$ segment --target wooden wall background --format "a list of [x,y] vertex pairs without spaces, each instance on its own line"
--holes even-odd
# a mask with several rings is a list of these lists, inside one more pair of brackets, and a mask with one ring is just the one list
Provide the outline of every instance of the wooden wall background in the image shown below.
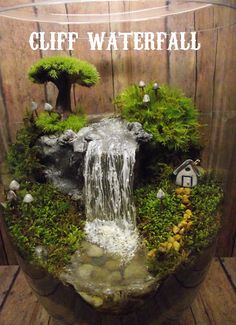
[[[31,64],[41,57],[52,55],[69,55],[85,59],[96,65],[101,75],[101,83],[93,88],[88,90],[81,87],[74,87],[72,95],[75,102],[80,103],[85,109],[87,113],[98,113],[115,111],[112,101],[117,94],[128,85],[142,79],[146,81],[156,80],[160,83],[166,83],[182,88],[188,96],[192,97],[201,113],[202,131],[202,140],[205,147],[201,158],[203,166],[218,171],[224,180],[225,199],[223,214],[223,223],[218,245],[217,254],[223,256],[236,255],[236,93],[235,89],[236,79],[236,11],[221,7],[211,7],[203,10],[141,23],[113,23],[87,26],[73,25],[68,26],[52,24],[17,21],[0,17],[0,161],[3,161],[10,143],[14,141],[17,129],[20,127],[25,110],[32,99],[42,104],[45,100],[55,103],[56,91],[52,85],[41,86],[32,84],[27,78],[27,71]],[[77,31],[82,38],[87,31],[141,31],[190,31],[197,30],[198,40],[202,46],[201,50],[197,52],[191,51],[147,51],[89,51],[87,40],[80,40],[74,51],[32,51],[29,46],[28,39],[31,32],[36,31]],[[138,5],[131,2],[122,2],[116,3],[108,1],[97,5],[101,13],[117,10],[124,10],[137,9],[144,1],[139,1]],[[15,263],[14,257],[3,232],[0,236],[0,264]],[[55,9],[59,13],[72,13],[78,11],[78,4],[57,5]],[[15,2],[0,0],[0,7],[9,6]],[[87,10],[86,6],[80,5],[80,12]],[[47,7],[40,7],[40,11],[48,11]],[[32,11],[37,14],[36,8],[28,8]],[[21,0],[17,3],[26,3],[29,1]],[[148,5],[153,6],[154,2],[150,1]]]

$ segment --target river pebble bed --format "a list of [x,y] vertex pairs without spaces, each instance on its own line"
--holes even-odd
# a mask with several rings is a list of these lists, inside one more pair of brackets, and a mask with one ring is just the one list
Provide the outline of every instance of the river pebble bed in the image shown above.
[[87,241],[84,241],[81,248],[72,256],[71,263],[67,266],[65,270],[61,275],[61,279],[65,282],[72,284],[76,290],[85,301],[96,308],[104,310],[115,310],[119,311],[128,308],[131,302],[133,307],[136,305],[135,300],[138,304],[142,303],[142,297],[150,294],[157,288],[157,280],[148,272],[147,265],[147,253],[144,248],[140,248],[132,259],[126,263],[119,255],[113,255],[104,251],[104,249]]

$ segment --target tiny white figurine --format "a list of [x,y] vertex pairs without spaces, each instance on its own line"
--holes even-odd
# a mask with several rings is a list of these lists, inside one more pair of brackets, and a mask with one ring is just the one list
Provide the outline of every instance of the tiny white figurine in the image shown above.
[[157,198],[161,200],[165,197],[165,192],[160,188],[157,193]]
[[37,108],[38,110],[38,104],[34,101],[32,101],[31,104],[31,109],[32,113],[36,112],[35,113],[38,118]]
[[34,200],[31,194],[26,194],[23,200],[23,202],[28,204],[29,203],[30,203]]
[[9,186],[9,189],[13,191],[16,191],[20,189],[20,185],[16,180],[12,180]]
[[143,98],[143,102],[145,105],[149,105],[148,104],[150,101],[150,96],[147,94],[145,94]]
[[189,159],[185,161],[177,168],[175,170],[173,173],[176,177],[176,185],[183,187],[187,187],[191,188],[197,185],[198,179],[198,178],[200,175],[200,173],[197,167],[197,164],[199,164],[200,160],[196,160],[195,163],[193,160]]
[[155,82],[153,85],[153,89],[155,93],[156,98],[158,95],[158,90],[160,89],[160,85],[159,87],[158,83]]
[[44,106],[44,110],[48,112],[50,115],[53,109],[53,106],[51,104],[47,103],[45,103]]
[[43,259],[47,258],[48,254],[47,249],[44,247],[40,245],[38,246],[36,246],[35,249],[35,255],[38,257],[36,258]]
[[145,87],[145,83],[142,79],[139,83],[139,88],[143,89]]

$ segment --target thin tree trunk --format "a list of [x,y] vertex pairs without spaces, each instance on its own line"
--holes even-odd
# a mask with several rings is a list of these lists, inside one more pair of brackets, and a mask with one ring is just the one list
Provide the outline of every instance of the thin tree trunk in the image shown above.
[[56,108],[60,113],[71,112],[71,100],[70,96],[71,88],[71,83],[67,82],[61,82],[63,83],[59,83],[56,85],[58,89],[58,94],[56,102]]

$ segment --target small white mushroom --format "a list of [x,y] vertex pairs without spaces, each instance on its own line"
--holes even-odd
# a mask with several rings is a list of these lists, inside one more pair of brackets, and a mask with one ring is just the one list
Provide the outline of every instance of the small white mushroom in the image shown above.
[[7,194],[7,200],[10,202],[18,200],[17,199],[17,197],[14,191],[12,190],[10,190]]
[[35,255],[38,257],[36,258],[42,259],[47,257],[48,253],[46,248],[40,245],[38,246],[36,246],[35,249]]
[[38,106],[38,104],[34,101],[32,101],[31,104],[31,111],[33,112],[37,110]]
[[143,89],[145,87],[145,83],[142,79],[139,83],[139,87]]
[[157,193],[157,198],[161,200],[165,197],[165,192],[160,188]]
[[16,180],[12,180],[9,186],[9,189],[13,191],[16,191],[20,189],[20,185]]
[[145,94],[143,98],[143,102],[144,104],[148,104],[150,101],[150,96],[147,94]]
[[158,90],[160,88],[158,84],[159,83],[154,83],[153,86],[153,90]]
[[29,203],[30,203],[34,200],[31,194],[26,194],[23,200],[23,202],[28,204]]
[[51,104],[47,103],[45,103],[44,106],[44,110],[48,112],[49,113],[51,113],[53,109],[53,106]]

